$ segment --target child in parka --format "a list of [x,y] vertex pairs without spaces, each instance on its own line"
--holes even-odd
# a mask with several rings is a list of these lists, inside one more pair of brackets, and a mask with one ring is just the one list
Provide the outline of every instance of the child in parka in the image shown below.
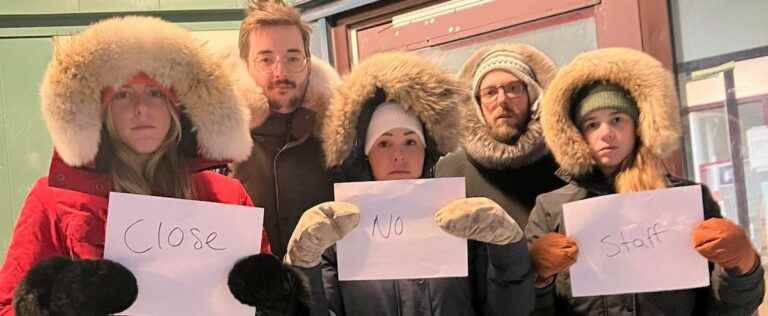
[[711,285],[703,288],[659,292],[585,297],[572,297],[568,267],[578,260],[578,244],[565,236],[562,214],[563,204],[602,195],[651,190],[696,184],[691,181],[674,177],[666,171],[662,160],[676,150],[681,133],[679,117],[672,77],[658,61],[642,52],[623,48],[609,48],[586,53],[578,56],[558,73],[546,93],[542,107],[542,122],[546,141],[561,167],[559,173],[570,181],[565,187],[539,196],[526,228],[526,232],[539,290],[537,308],[542,314],[579,315],[751,315],[761,303],[764,292],[763,271],[757,254],[742,228],[721,216],[719,207],[707,189],[703,187],[704,220],[692,232],[693,248],[710,261]]

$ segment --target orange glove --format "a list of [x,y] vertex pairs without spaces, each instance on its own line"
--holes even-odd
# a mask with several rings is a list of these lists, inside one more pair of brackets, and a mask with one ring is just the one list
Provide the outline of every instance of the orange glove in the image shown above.
[[743,228],[726,219],[717,218],[713,218],[705,221],[698,225],[692,233],[693,240],[695,249],[704,257],[713,262],[727,269],[732,269],[736,268],[740,274],[750,272],[756,263],[757,259],[757,255]]
[[530,253],[534,267],[540,279],[544,279],[563,271],[576,262],[578,254],[578,246],[576,242],[562,234],[556,233],[548,233],[535,240],[534,240],[530,248]]

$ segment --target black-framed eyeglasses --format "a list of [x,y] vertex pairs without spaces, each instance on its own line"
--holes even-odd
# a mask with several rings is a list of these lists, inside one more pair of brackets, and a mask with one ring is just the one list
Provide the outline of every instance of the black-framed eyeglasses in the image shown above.
[[526,85],[521,81],[514,81],[505,84],[489,87],[484,88],[480,90],[478,95],[482,103],[488,103],[493,102],[497,100],[499,94],[499,90],[502,90],[506,97],[511,99],[518,98],[522,96],[527,92]]
[[305,54],[298,52],[290,52],[282,56],[278,56],[270,53],[256,55],[251,61],[259,71],[264,72],[272,72],[277,63],[282,62],[283,68],[287,73],[297,73],[303,71],[309,61]]

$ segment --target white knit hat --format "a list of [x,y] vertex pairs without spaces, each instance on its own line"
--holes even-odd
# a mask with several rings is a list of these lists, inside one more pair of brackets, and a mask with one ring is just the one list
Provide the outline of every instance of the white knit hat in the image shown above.
[[368,154],[378,138],[383,134],[395,128],[403,128],[411,130],[417,134],[422,144],[426,144],[423,132],[423,128],[421,123],[414,113],[406,112],[400,104],[392,102],[385,102],[377,107],[372,116],[367,130],[365,144],[365,154]]

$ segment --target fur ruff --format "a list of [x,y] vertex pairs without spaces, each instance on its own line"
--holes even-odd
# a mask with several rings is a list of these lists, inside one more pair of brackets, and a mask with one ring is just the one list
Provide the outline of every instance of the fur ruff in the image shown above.
[[[480,106],[473,95],[468,102],[463,104],[461,109],[462,119],[464,125],[461,145],[470,157],[484,167],[497,170],[522,167],[530,164],[538,160],[549,152],[545,144],[538,112],[531,113],[531,118],[523,134],[512,144],[508,144],[497,141],[491,134],[483,119],[478,116],[477,110]],[[464,65],[458,76],[460,82],[470,85],[480,63],[484,56],[493,51],[505,50],[510,51],[520,56],[523,62],[530,66],[539,85],[545,92],[556,72],[556,67],[552,60],[543,53],[531,46],[523,44],[501,44],[482,49],[473,54]]]
[[415,112],[427,131],[431,134],[436,142],[439,152],[446,153],[454,150],[457,144],[458,134],[458,105],[467,101],[467,91],[450,75],[423,57],[411,53],[397,52],[375,54],[355,67],[352,72],[345,77],[341,85],[334,94],[330,106],[327,111],[321,134],[327,167],[332,167],[341,164],[351,152],[356,136],[357,122],[362,109],[380,88],[386,97],[386,101],[397,102],[410,111]]
[[[261,126],[270,115],[270,106],[262,88],[258,86],[249,73],[245,62],[240,58],[236,46],[224,57],[235,78],[233,85],[238,100],[238,104],[249,111],[251,119],[249,125],[250,129]],[[310,109],[317,113],[316,119],[317,125],[316,135],[319,131],[319,127],[330,101],[333,91],[340,83],[340,78],[335,69],[322,59],[312,56],[311,61],[311,71],[307,89],[302,106]]]
[[604,81],[619,85],[626,89],[636,101],[640,112],[637,129],[639,146],[636,152],[640,153],[629,168],[617,175],[617,192],[635,191],[663,187],[665,172],[660,164],[660,159],[664,159],[678,149],[681,135],[681,128],[674,83],[671,73],[665,69],[659,61],[642,52],[625,48],[609,48],[580,54],[568,65],[562,68],[553,81],[545,95],[542,106],[542,123],[546,141],[564,173],[575,178],[591,173],[597,165],[591,154],[591,150],[570,116],[572,103],[571,98],[579,88],[597,81]]
[[172,87],[180,100],[183,112],[191,121],[197,134],[198,151],[205,159],[242,161],[250,155],[252,143],[247,126],[248,112],[238,106],[232,88],[230,75],[216,57],[207,50],[203,43],[194,38],[190,32],[174,24],[152,17],[127,16],[106,19],[91,26],[79,35],[67,40],[60,40],[54,43],[54,54],[45,74],[40,90],[43,117],[51,135],[55,149],[67,164],[74,167],[86,165],[94,160],[99,149],[105,109],[101,103],[101,93],[104,88],[119,86],[138,73],[142,71],[161,84]]

